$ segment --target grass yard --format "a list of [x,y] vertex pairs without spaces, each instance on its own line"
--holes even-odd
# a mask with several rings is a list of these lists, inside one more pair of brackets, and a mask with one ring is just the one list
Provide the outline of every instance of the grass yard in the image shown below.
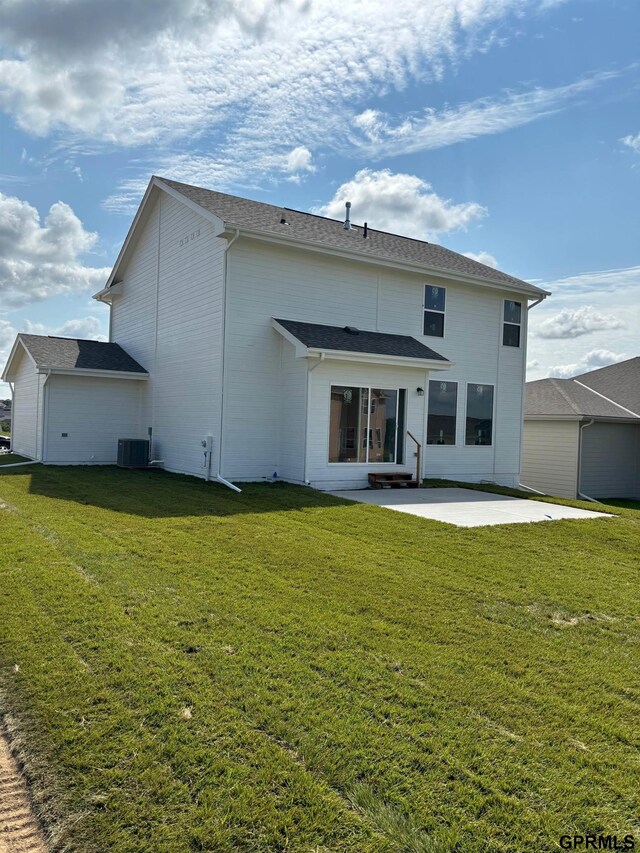
[[10,453],[0,453],[0,466],[3,465],[20,463],[30,461],[25,457],[23,457],[16,454]]
[[558,851],[560,835],[591,832],[640,837],[640,615],[639,578],[640,510],[616,507],[617,518],[462,529],[281,484],[247,486],[241,495],[195,480],[156,472],[33,467],[0,473],[0,704],[57,851],[163,853],[202,851],[510,851]]

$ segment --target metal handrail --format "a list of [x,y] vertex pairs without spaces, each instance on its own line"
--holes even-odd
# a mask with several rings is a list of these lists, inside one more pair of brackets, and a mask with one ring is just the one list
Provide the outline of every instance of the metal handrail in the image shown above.
[[417,447],[417,470],[416,474],[417,486],[419,489],[421,486],[421,454],[422,446],[411,432],[407,430],[407,434],[415,443]]

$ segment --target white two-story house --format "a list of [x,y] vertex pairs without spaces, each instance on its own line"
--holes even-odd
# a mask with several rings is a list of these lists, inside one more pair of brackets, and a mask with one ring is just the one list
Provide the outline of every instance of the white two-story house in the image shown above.
[[14,451],[47,463],[114,463],[118,438],[152,438],[151,456],[166,470],[237,482],[276,477],[322,489],[365,487],[369,472],[415,471],[417,442],[422,445],[422,475],[469,481],[489,480],[512,486],[519,482],[528,309],[548,295],[541,289],[434,244],[354,225],[317,216],[153,177],[107,283],[95,298],[110,306],[109,344],[19,335],[3,375],[14,390]]

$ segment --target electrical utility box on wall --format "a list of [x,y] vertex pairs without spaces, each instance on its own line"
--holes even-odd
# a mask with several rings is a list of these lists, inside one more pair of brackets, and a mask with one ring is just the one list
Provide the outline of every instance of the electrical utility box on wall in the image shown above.
[[144,468],[148,466],[149,456],[149,441],[136,439],[118,439],[118,445],[117,464],[119,467],[132,468]]

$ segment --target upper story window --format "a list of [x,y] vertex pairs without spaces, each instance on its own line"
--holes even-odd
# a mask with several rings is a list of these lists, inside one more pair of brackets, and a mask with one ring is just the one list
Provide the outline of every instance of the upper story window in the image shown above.
[[504,346],[519,347],[521,338],[522,306],[521,302],[510,300],[504,300],[504,312],[503,333],[502,342]]
[[429,285],[425,285],[424,310],[424,315],[423,334],[427,336],[444,337],[445,301],[445,288]]

